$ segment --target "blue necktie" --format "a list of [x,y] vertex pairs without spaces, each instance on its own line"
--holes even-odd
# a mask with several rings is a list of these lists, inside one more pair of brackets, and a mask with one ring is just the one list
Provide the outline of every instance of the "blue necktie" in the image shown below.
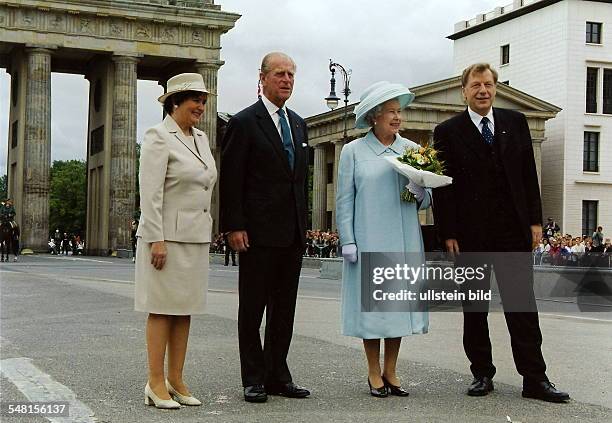
[[283,109],[279,109],[277,112],[280,118],[281,131],[283,144],[284,149],[287,155],[288,161],[291,169],[293,170],[294,166],[294,146],[291,138],[291,134],[290,130],[285,113]]
[[481,121],[482,125],[482,135],[485,141],[488,145],[492,145],[494,140],[494,136],[489,127],[488,124],[490,121],[487,117],[483,117]]

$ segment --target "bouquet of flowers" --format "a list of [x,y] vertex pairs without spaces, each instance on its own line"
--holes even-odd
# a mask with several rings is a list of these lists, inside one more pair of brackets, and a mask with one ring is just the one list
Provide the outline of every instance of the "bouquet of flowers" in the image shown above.
[[[401,156],[397,157],[386,157],[389,163],[400,173],[421,186],[428,188],[435,188],[448,185],[452,183],[452,178],[444,175],[444,165],[437,156],[437,152],[432,146],[425,146],[427,147],[407,148]],[[416,197],[405,188],[401,194],[401,200],[409,202],[414,202]]]

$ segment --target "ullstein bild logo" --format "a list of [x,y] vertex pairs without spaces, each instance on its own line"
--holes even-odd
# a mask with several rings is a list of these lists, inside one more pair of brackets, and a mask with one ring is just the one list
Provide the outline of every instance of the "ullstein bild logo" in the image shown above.
[[[422,281],[451,281],[458,285],[474,280],[483,281],[486,276],[487,265],[476,267],[430,267],[425,264],[415,267],[405,264],[397,264],[392,267],[374,267],[371,272],[371,280],[374,285],[381,285],[389,281],[404,281],[413,286]],[[386,292],[382,289],[373,289],[372,296],[375,301],[461,301],[470,300],[474,301],[491,300],[491,290],[486,291],[478,290],[461,292],[456,289],[450,292],[431,289],[416,291],[405,289],[393,292]]]

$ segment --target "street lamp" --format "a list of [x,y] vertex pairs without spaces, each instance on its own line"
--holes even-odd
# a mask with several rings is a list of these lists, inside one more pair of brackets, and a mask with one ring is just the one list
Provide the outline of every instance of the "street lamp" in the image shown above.
[[336,94],[335,89],[336,80],[335,79],[336,68],[339,71],[344,83],[344,89],[341,91],[344,95],[344,122],[343,143],[347,143],[347,124],[348,102],[348,98],[351,92],[349,88],[350,78],[352,72],[349,68],[348,72],[342,65],[334,62],[330,59],[329,69],[331,73],[330,86],[330,92],[329,96],[325,98],[328,107],[332,110],[337,109],[340,99]]

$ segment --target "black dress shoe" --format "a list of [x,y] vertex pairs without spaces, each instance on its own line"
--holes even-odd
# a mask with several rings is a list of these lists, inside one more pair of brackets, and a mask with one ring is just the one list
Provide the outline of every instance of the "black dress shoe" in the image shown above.
[[382,398],[384,398],[388,396],[388,390],[386,384],[379,388],[376,388],[372,386],[370,381],[368,377],[368,383],[370,391],[370,394],[375,397]]
[[267,401],[267,395],[263,385],[258,384],[256,385],[252,385],[244,387],[244,397],[245,401],[250,402],[262,403]]
[[557,390],[554,384],[546,380],[540,382],[524,384],[522,393],[522,397],[527,398],[533,398],[549,402],[560,403],[569,401],[570,397],[568,393]]
[[382,375],[382,379],[388,391],[391,395],[404,397],[409,396],[409,392],[404,389],[400,386],[397,386],[392,384],[383,376]]
[[494,388],[493,383],[491,378],[484,376],[480,377],[475,377],[472,383],[469,387],[467,393],[470,396],[485,396],[495,389]]
[[292,381],[288,383],[282,384],[266,385],[265,389],[267,393],[271,395],[275,395],[284,396],[290,398],[304,398],[310,396],[310,391],[293,383]]

